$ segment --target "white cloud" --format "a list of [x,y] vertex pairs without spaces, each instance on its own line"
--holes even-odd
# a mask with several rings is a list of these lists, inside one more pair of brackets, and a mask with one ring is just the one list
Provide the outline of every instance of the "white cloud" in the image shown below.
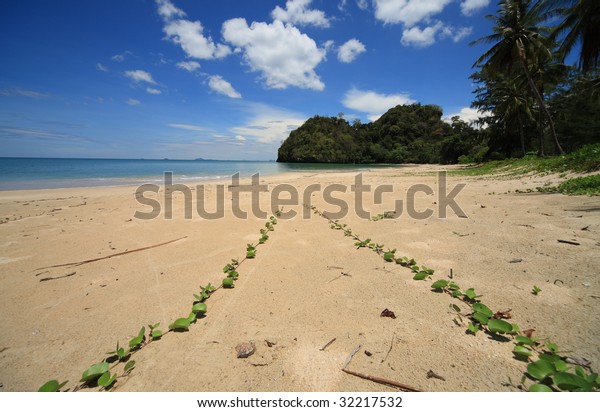
[[353,88],[346,93],[342,101],[344,106],[357,111],[369,114],[369,119],[374,121],[391,108],[399,105],[403,105],[415,103],[415,101],[409,97],[409,93],[389,94],[382,94],[372,91],[363,91]]
[[462,14],[466,16],[470,16],[481,9],[486,7],[490,4],[490,0],[463,0],[460,5],[461,10]]
[[97,69],[98,70],[104,72],[108,72],[108,68],[107,68],[103,65],[101,63],[97,63],[96,67]]
[[129,56],[133,55],[130,51],[126,51],[121,54],[118,54],[111,57],[111,60],[118,62],[122,62],[123,61]]
[[313,0],[287,0],[284,10],[278,6],[271,13],[273,19],[297,25],[314,25],[320,27],[329,27],[330,25],[329,21],[322,10],[308,9],[308,7]]
[[457,43],[458,42],[472,34],[473,28],[471,27],[462,27],[458,29],[451,29],[450,37],[452,38],[453,42]]
[[127,71],[125,72],[125,76],[137,83],[142,82],[146,82],[152,84],[157,84],[153,79],[150,73],[142,70],[135,70],[131,71]]
[[443,25],[441,22],[437,22],[434,26],[427,27],[421,30],[419,27],[413,27],[403,30],[403,32],[401,40],[401,44],[405,46],[412,46],[422,48],[429,46],[435,43],[436,39],[435,40],[436,35],[439,31],[443,29]]
[[243,52],[243,58],[252,71],[261,72],[267,87],[277,89],[284,89],[290,86],[318,90],[323,90],[325,86],[315,71],[316,66],[325,59],[326,50],[319,48],[313,39],[302,33],[295,27],[291,25],[284,25],[281,21],[277,20],[270,24],[262,22],[253,22],[250,27],[244,18],[236,18],[224,22],[222,31],[224,39],[238,48]]
[[230,54],[231,50],[228,46],[221,44],[215,44],[211,37],[203,35],[204,29],[200,21],[192,21],[181,18],[186,15],[182,10],[173,5],[170,0],[156,0],[159,15],[163,18],[165,25],[163,29],[168,39],[175,44],[179,45],[188,57],[200,59],[218,59],[223,58]]
[[201,126],[189,124],[171,123],[173,124],[168,124],[167,126],[174,128],[191,131],[206,131],[211,129],[209,129]]
[[451,38],[455,44],[472,33],[472,27],[467,27],[455,28],[451,26],[444,25],[441,21],[436,21],[438,22],[421,30],[418,26],[404,29],[401,40],[401,44],[405,46],[413,46],[419,48],[428,47],[435,43],[438,38]]
[[51,96],[48,94],[24,89],[16,88],[10,89],[4,89],[0,90],[0,95],[5,96],[19,96],[26,97],[39,100],[48,98]]
[[181,61],[183,62],[179,62],[175,65],[178,67],[189,72],[193,72],[199,69],[201,66],[198,62],[192,61]]
[[248,140],[244,137],[240,135],[236,135],[238,136],[235,136],[235,139],[238,141],[244,141]]
[[232,52],[226,45],[220,44],[215,44],[210,36],[206,38],[203,34],[203,27],[199,21],[192,21],[180,19],[168,22],[163,29],[168,39],[174,43],[179,45],[188,57],[200,59],[217,59],[225,57]]
[[230,83],[225,80],[220,76],[214,75],[209,77],[208,82],[209,87],[216,92],[223,95],[227,96],[231,98],[241,98],[241,94],[234,89]]
[[146,90],[148,94],[158,95],[162,94],[162,91],[157,89],[148,87]]
[[137,106],[141,104],[141,102],[140,101],[136,99],[131,98],[127,100],[126,103],[131,106]]
[[366,0],[357,0],[356,3],[359,9],[364,10],[366,10],[368,7],[368,1]]
[[158,7],[158,12],[161,17],[166,20],[170,20],[174,17],[185,17],[185,12],[175,6],[168,0],[155,0]]
[[342,45],[338,50],[338,60],[344,63],[349,63],[355,60],[358,55],[366,51],[365,46],[357,39],[353,38]]
[[307,117],[287,110],[257,103],[251,103],[246,105],[250,115],[249,120],[243,125],[231,128],[230,132],[235,135],[237,140],[242,140],[237,138],[239,136],[261,143],[269,144],[273,143],[277,144],[287,138],[291,132],[302,125],[306,121]]
[[491,114],[490,112],[482,111],[468,107],[463,107],[459,112],[450,114],[443,117],[444,121],[451,124],[452,122],[452,117],[457,116],[462,120],[470,124],[475,121],[482,117],[490,116]]
[[392,24],[403,23],[405,26],[410,27],[432,16],[441,12],[452,0],[374,0],[375,13],[375,17],[387,24]]
[[340,0],[337,7],[338,7],[338,10],[342,12],[345,11],[347,0]]

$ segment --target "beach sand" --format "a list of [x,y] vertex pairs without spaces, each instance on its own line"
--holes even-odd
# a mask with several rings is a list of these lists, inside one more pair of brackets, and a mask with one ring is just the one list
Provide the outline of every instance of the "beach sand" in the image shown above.
[[[209,312],[185,333],[170,333],[132,356],[137,367],[115,385],[115,391],[389,391],[395,389],[346,374],[341,370],[350,351],[361,344],[348,369],[410,385],[425,391],[515,391],[527,364],[512,357],[513,344],[480,332],[475,336],[465,333],[467,324],[449,306],[454,302],[466,313],[469,307],[446,294],[432,292],[431,281],[414,281],[410,270],[389,262],[367,248],[356,249],[353,241],[316,214],[303,219],[301,206],[284,206],[299,213],[294,219],[280,219],[268,241],[257,248],[257,258],[244,261],[238,270],[241,275],[232,290],[218,289],[207,302]],[[225,219],[183,218],[183,194],[176,194],[173,219],[139,220],[133,214],[150,208],[137,202],[134,187],[106,187],[0,192],[0,391],[33,391],[50,379],[69,380],[67,387],[74,388],[86,368],[104,358],[118,342],[125,346],[143,325],[160,322],[163,332],[174,319],[187,316],[200,285],[221,284],[223,266],[232,259],[244,257],[247,243],[256,243],[266,220],[257,217],[235,218],[230,207],[231,194],[225,191]],[[416,182],[432,186],[435,195],[417,194],[416,209],[434,208],[434,215],[424,220],[411,218],[405,211],[399,218],[370,221],[355,215],[353,193],[333,193],[351,205],[349,214],[341,219],[354,233],[396,250],[396,256],[408,256],[436,271],[433,279],[452,277],[464,289],[472,286],[492,311],[510,311],[514,324],[535,329],[534,336],[549,338],[570,356],[589,360],[596,371],[600,370],[600,198],[513,192],[543,185],[557,176],[495,177],[448,176],[448,193],[457,183],[467,184],[455,199],[467,217],[458,217],[449,208],[447,218],[439,218],[437,176],[425,172],[446,169],[431,165],[364,171],[362,183],[371,185],[394,184],[394,193],[385,193],[382,204],[374,204],[372,195],[364,195],[364,208],[376,215],[392,208],[394,199],[406,199],[406,190]],[[356,172],[298,172],[260,178],[271,190],[280,183],[291,184],[301,192],[312,183],[354,185]],[[76,266],[49,267],[98,258],[172,241],[164,245]],[[255,344],[257,353],[243,360],[236,357],[236,345],[250,341]],[[312,194],[312,204],[329,214],[338,210],[318,193]],[[216,188],[213,182],[207,186],[207,209],[215,204]],[[269,193],[261,193],[260,207],[271,214]],[[241,194],[241,210],[251,211],[250,193]],[[395,313],[396,319],[379,316],[385,308]],[[446,379],[427,378],[429,370]],[[531,293],[534,285],[542,289],[538,296]],[[577,246],[557,240],[577,241]]]

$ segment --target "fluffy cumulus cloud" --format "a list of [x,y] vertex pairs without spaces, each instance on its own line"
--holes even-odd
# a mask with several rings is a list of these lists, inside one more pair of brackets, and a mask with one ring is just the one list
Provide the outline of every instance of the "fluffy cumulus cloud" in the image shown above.
[[427,47],[433,45],[438,39],[451,38],[453,42],[457,43],[458,42],[472,33],[472,27],[465,27],[457,28],[446,25],[439,21],[438,21],[433,24],[422,29],[416,26],[414,27],[404,29],[401,41],[402,45],[407,46],[411,46],[419,48]]
[[225,40],[233,45],[243,53],[243,58],[252,71],[261,73],[267,87],[277,89],[284,89],[290,86],[316,90],[323,90],[325,86],[315,71],[316,66],[324,60],[326,55],[326,50],[319,48],[313,39],[302,33],[295,27],[277,20],[272,23],[254,22],[249,26],[244,18],[235,18],[223,23],[222,33]]
[[162,19],[169,20],[178,17],[185,17],[186,15],[184,11],[178,8],[174,5],[168,0],[156,0],[159,15],[164,18]]
[[324,12],[316,9],[309,9],[312,0],[288,0],[284,9],[277,5],[271,14],[273,19],[298,25],[312,25],[322,27],[329,27],[330,25],[329,21]]
[[388,94],[382,94],[372,91],[364,91],[353,88],[346,93],[342,101],[344,106],[354,110],[369,114],[368,118],[372,121],[376,120],[389,109],[398,105],[404,105],[414,103],[416,102],[409,97],[408,93]]
[[204,28],[200,21],[193,21],[184,19],[185,13],[172,4],[169,0],[156,0],[159,15],[163,18],[165,24],[163,28],[167,39],[181,47],[188,57],[199,59],[219,59],[225,57],[231,53],[230,48],[225,45],[215,43],[210,36],[204,36]]
[[460,5],[461,10],[462,14],[468,16],[472,15],[476,12],[486,7],[490,4],[490,0],[463,0]]
[[365,46],[357,39],[353,38],[342,45],[338,50],[338,61],[345,63],[349,63],[355,60],[358,55],[366,51]]
[[193,72],[199,69],[201,66],[198,62],[192,61],[184,61],[176,63],[176,66],[181,69],[185,70],[189,72]]
[[459,110],[461,111],[444,116],[443,120],[448,123],[452,123],[452,117],[458,116],[462,120],[468,123],[472,123],[478,120],[479,118],[484,117],[491,115],[491,112],[481,111],[469,107],[466,107]]
[[152,84],[156,84],[150,73],[142,70],[134,70],[130,71],[125,71],[125,76],[137,83],[144,82]]
[[157,89],[148,87],[146,90],[148,94],[158,95],[162,94],[162,91]]
[[374,0],[375,16],[377,19],[389,24],[403,23],[405,26],[410,27],[432,16],[440,13],[452,0]]
[[140,101],[136,99],[131,98],[127,100],[126,103],[127,104],[131,106],[137,106],[141,104],[141,102]]
[[241,94],[234,89],[232,85],[221,77],[222,76],[214,75],[209,77],[208,82],[209,87],[214,91],[218,93],[226,96],[232,98],[241,98]]

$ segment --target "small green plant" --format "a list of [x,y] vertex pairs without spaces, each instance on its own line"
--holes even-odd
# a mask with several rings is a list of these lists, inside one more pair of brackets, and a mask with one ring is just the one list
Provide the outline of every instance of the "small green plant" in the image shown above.
[[395,256],[396,249],[392,249],[394,250],[389,250],[386,252],[385,252],[383,257],[385,261],[391,262],[395,261]]
[[542,290],[542,289],[534,285],[531,293],[534,295],[538,295]]
[[367,239],[363,241],[359,241],[355,242],[355,246],[357,246],[357,248],[367,247],[371,241],[371,239]]
[[247,244],[247,247],[246,258],[250,259],[255,258],[256,254],[256,246],[252,244]]
[[130,349],[135,349],[139,347],[145,340],[145,327],[142,327],[139,332],[137,336],[130,340],[129,345]]
[[124,348],[119,345],[118,341],[116,347],[115,351],[107,352],[107,355],[112,355],[116,357],[119,361],[121,361],[128,357],[130,353],[130,349],[128,349]]
[[370,218],[369,220],[374,221],[376,221],[386,219],[394,219],[395,217],[395,212],[391,211],[387,211],[382,214],[378,214]]
[[234,280],[231,278],[228,277],[223,279],[222,284],[223,288],[233,288],[234,286]]
[[161,338],[163,334],[163,332],[162,331],[157,329],[160,325],[160,323],[155,323],[157,324],[149,325],[148,324],[149,330],[150,330],[149,335],[152,340],[157,340]]

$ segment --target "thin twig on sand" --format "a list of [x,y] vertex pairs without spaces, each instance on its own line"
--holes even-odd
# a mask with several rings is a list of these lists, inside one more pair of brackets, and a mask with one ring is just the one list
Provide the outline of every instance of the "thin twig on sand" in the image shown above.
[[354,376],[358,377],[378,383],[390,386],[411,392],[421,392],[421,390],[405,384],[385,378],[381,378],[363,374],[359,372],[352,371],[344,368],[343,371],[344,372]]
[[387,353],[385,357],[381,362],[382,363],[386,361],[392,349],[394,340],[395,338],[395,333],[394,331],[392,339],[390,343],[390,346]]
[[348,356],[342,369],[342,371],[348,374],[378,383],[390,386],[407,391],[412,392],[421,392],[420,390],[411,386],[395,381],[386,378],[382,378],[357,372],[347,369],[352,360],[353,356],[361,349],[361,345],[357,345]]
[[48,277],[40,279],[40,282],[48,281],[53,280],[55,280],[72,276],[76,274],[76,272],[71,272],[73,273],[66,274],[62,276],[54,277]]
[[47,269],[52,268],[73,266],[77,266],[115,257],[146,250],[166,245],[187,238],[187,236],[186,236],[166,242],[154,245],[136,249],[126,251],[98,258],[86,260],[78,262],[74,262],[49,266],[36,269],[37,270]]
[[337,338],[333,337],[335,338],[332,339],[319,350],[322,351],[323,351],[328,347],[335,341],[336,341]]

